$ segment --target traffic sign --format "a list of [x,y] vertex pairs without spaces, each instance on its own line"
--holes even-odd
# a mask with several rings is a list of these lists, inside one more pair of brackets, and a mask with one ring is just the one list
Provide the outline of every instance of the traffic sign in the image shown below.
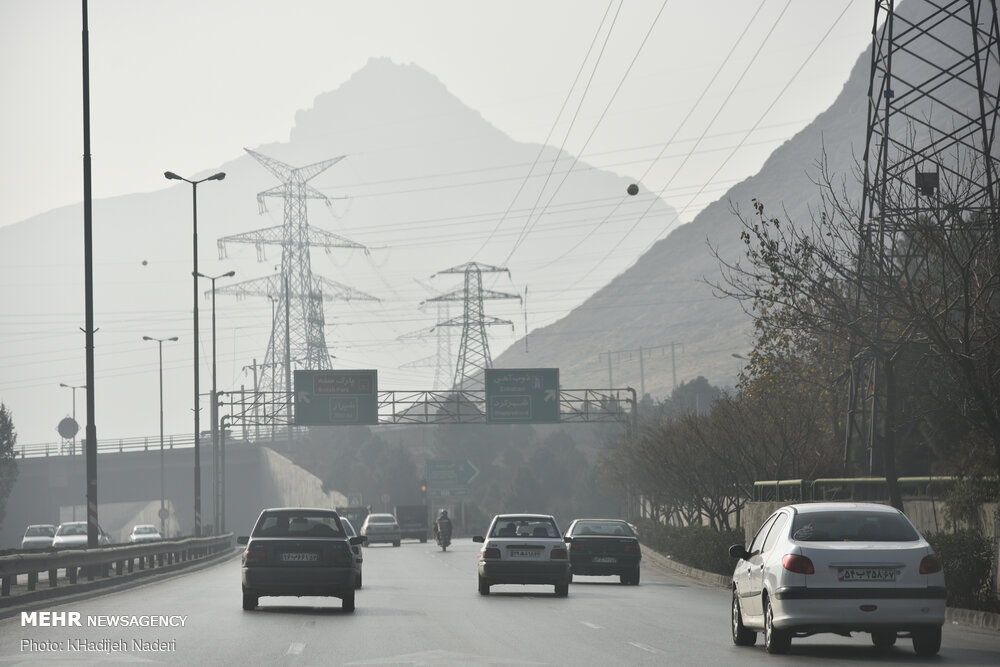
[[426,472],[427,494],[429,498],[463,498],[469,496],[468,486],[479,474],[478,470],[469,460],[445,459],[428,459],[426,463]]
[[320,425],[374,425],[378,423],[377,391],[377,370],[295,370],[294,378],[295,425],[315,426]]
[[489,369],[485,370],[487,423],[556,423],[560,421],[559,368],[541,368],[539,369]]

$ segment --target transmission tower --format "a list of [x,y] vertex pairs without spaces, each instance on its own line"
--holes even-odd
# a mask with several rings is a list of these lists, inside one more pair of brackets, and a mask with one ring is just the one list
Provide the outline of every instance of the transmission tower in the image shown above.
[[[258,295],[272,298],[274,304],[270,340],[256,391],[258,395],[254,403],[255,416],[259,416],[262,392],[270,392],[272,396],[291,391],[290,378],[293,363],[300,369],[324,370],[332,367],[330,353],[325,337],[324,301],[345,300],[378,301],[376,297],[312,273],[310,247],[322,247],[329,253],[331,248],[368,249],[362,245],[339,236],[310,226],[307,215],[307,199],[321,199],[329,208],[331,199],[307,183],[346,156],[338,157],[297,168],[248,149],[243,149],[281,181],[280,185],[257,194],[260,213],[266,212],[266,197],[281,197],[284,203],[283,225],[220,238],[218,244],[220,259],[226,257],[226,246],[231,243],[254,244],[259,261],[266,261],[265,246],[276,245],[281,247],[280,273],[227,286],[217,291],[240,296]],[[290,417],[290,405],[273,406],[266,419],[282,416]]]
[[[400,368],[435,368],[433,388],[437,390],[446,389],[449,385],[454,366],[454,361],[452,351],[452,342],[451,327],[435,327],[429,330],[423,329],[399,336],[397,340],[401,341],[418,340],[424,343],[430,334],[434,334],[436,343],[436,354],[402,364]],[[436,321],[440,322],[450,317],[451,303],[439,301],[436,305]],[[433,294],[439,296],[443,293],[425,282],[415,279],[417,283]],[[419,309],[423,311],[427,304],[426,300],[420,304]]]
[[[858,313],[868,310],[874,324],[873,340],[879,340],[880,300],[877,294],[864,304],[861,295],[862,274],[878,271],[896,273],[906,264],[907,232],[913,232],[917,219],[928,219],[944,229],[979,226],[994,245],[1000,240],[997,145],[995,141],[1000,97],[1000,55],[996,0],[908,0],[900,11],[892,0],[878,0],[875,7],[860,225],[856,306]],[[873,454],[880,437],[887,437],[885,382],[887,358],[858,349],[852,341],[850,390],[844,457],[845,471],[849,463],[852,437],[866,443],[869,475],[878,464]]]
[[441,271],[436,274],[464,274],[464,288],[429,299],[429,302],[463,301],[463,316],[439,322],[436,326],[462,326],[462,335],[452,389],[459,391],[485,388],[485,370],[492,367],[492,363],[485,328],[490,325],[504,324],[513,327],[513,322],[485,315],[484,300],[491,299],[521,299],[521,295],[485,290],[482,283],[482,273],[510,273],[508,269],[471,262]]

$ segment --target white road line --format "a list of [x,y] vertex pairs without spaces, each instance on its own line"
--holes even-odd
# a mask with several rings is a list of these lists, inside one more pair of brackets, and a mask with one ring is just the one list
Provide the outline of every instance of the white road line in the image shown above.
[[639,643],[635,642],[627,642],[631,645],[644,651],[651,653],[659,653],[659,651],[655,649],[644,644]]
[[579,622],[589,628],[597,630],[599,629],[603,629],[603,627],[599,625],[589,622],[585,621],[581,621]]
[[291,643],[286,651],[286,655],[301,655],[305,647],[305,643]]

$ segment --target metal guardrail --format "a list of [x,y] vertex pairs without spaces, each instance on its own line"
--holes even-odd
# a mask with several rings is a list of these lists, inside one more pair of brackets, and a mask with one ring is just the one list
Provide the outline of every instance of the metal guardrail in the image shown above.
[[100,547],[95,549],[65,549],[50,551],[28,551],[0,557],[0,598],[9,597],[20,575],[27,575],[27,587],[30,592],[36,590],[40,574],[47,573],[48,587],[55,588],[59,582],[58,571],[63,570],[65,574],[64,580],[71,584],[76,584],[80,576],[86,576],[88,580],[98,577],[107,578],[113,575],[120,576],[133,573],[137,565],[140,570],[196,560],[233,548],[235,539],[231,533],[219,536],[188,538],[143,544]]

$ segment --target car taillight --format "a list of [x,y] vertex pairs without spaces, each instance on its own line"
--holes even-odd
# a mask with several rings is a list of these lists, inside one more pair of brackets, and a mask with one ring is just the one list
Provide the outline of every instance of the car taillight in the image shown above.
[[243,555],[243,565],[246,566],[256,564],[260,564],[266,562],[266,551],[252,550],[247,549]]
[[568,558],[568,553],[566,548],[556,547],[551,549],[550,555],[550,559],[560,559],[564,560]]
[[585,544],[575,541],[570,544],[570,549],[576,551],[586,551],[587,549]]
[[500,559],[500,549],[491,547],[489,548],[485,548],[483,549],[481,558],[485,560],[488,559]]
[[785,569],[795,573],[806,574],[814,574],[815,570],[812,561],[807,557],[795,554],[788,554],[783,557],[782,564]]
[[640,548],[638,544],[624,544],[624,552],[628,553],[629,552],[639,552]]
[[350,549],[341,544],[337,544],[333,549],[331,553],[331,565],[340,566],[353,565],[354,562],[352,553]]
[[942,570],[942,563],[939,557],[934,554],[929,554],[922,559],[919,569],[920,574],[931,574],[936,573]]

